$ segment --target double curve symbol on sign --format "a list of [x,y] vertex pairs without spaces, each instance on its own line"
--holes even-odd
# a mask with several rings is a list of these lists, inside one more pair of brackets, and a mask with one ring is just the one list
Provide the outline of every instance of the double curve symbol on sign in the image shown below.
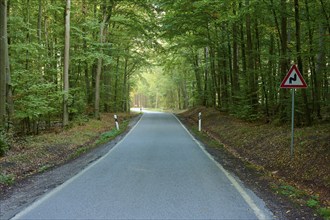
[[293,65],[290,69],[289,71],[282,82],[280,86],[280,88],[307,88],[307,85],[301,74],[298,69],[296,65]]

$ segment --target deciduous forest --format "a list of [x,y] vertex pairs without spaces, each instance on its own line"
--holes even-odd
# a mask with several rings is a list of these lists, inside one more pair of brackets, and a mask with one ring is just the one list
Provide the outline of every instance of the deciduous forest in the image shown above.
[[[271,204],[278,204],[284,219],[316,219],[320,216],[329,219],[330,177],[329,167],[330,91],[330,0],[0,0],[0,199],[10,198],[11,189],[20,188],[22,180],[72,162],[77,158],[84,160],[86,166],[91,163],[83,156],[97,156],[93,150],[106,151],[109,140],[114,146],[139,119],[138,114],[129,113],[133,107],[143,109],[147,108],[176,112],[178,117],[198,139],[202,140],[210,154],[223,165],[258,191],[263,191]],[[279,88],[292,65],[296,65],[308,88],[287,89]],[[294,120],[296,131],[290,150],[291,94],[295,94]],[[11,208],[26,206],[25,199],[5,206]],[[198,115],[202,111],[203,128],[197,132]],[[42,194],[47,191],[36,184],[28,190],[38,188]],[[114,125],[114,113],[120,124],[117,129]],[[297,82],[297,74],[289,80]],[[50,188],[57,185],[49,180]]]
[[1,0],[0,19],[0,127],[3,132],[13,132],[19,134],[37,134],[39,130],[46,129],[59,123],[65,127],[72,120],[83,117],[92,117],[99,118],[101,112],[127,112],[132,106],[174,109],[184,109],[196,106],[214,107],[220,110],[247,120],[263,120],[280,124],[290,120],[291,110],[291,97],[289,89],[280,89],[280,83],[292,65],[296,63],[308,86],[307,89],[296,90],[296,123],[303,126],[329,121],[330,103],[329,81],[330,31],[330,2],[322,0],[159,0],[25,0]]

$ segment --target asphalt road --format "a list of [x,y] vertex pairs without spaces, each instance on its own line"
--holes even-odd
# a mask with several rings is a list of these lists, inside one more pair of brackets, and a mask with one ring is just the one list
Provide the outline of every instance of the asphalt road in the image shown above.
[[103,157],[88,167],[73,178],[53,190],[14,217],[14,219],[272,219],[272,213],[266,209],[262,200],[257,197],[213,160],[172,114],[162,113],[145,113],[137,124],[125,138]]

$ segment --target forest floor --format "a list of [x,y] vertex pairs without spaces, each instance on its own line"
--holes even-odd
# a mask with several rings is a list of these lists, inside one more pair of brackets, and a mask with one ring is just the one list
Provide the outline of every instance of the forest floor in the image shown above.
[[40,173],[78,157],[89,150],[107,142],[125,130],[129,121],[135,114],[126,114],[124,113],[118,114],[119,123],[121,128],[118,132],[115,128],[114,114],[108,113],[101,114],[101,120],[92,119],[86,118],[75,121],[71,123],[70,127],[63,129],[59,126],[44,131],[40,134],[36,135],[32,135],[18,136],[10,138],[10,144],[11,148],[4,157],[0,157],[0,193],[2,188],[11,183],[21,180],[36,173]]
[[[256,192],[263,199],[268,200],[268,204],[277,217],[287,219],[307,219],[318,218],[314,215],[322,216],[326,219],[330,219],[330,168],[329,164],[330,158],[330,128],[329,124],[317,125],[310,127],[296,128],[295,133],[295,141],[294,158],[290,157],[291,130],[289,126],[276,126],[260,122],[246,122],[212,108],[199,107],[178,114],[179,119],[189,128],[192,133],[196,136],[205,144],[206,150],[228,170],[232,172]],[[198,113],[202,112],[202,132],[198,132]],[[280,205],[280,210],[274,207]]]
[[91,163],[103,156],[121,140],[140,118],[140,114],[117,114],[120,128],[117,132],[114,121],[113,114],[101,114],[101,120],[89,119],[83,122],[73,123],[72,127],[64,130],[60,128],[37,135],[33,136],[27,136],[12,140],[11,149],[6,155],[0,158],[0,202],[1,206],[0,213],[0,219],[9,219],[36,200],[46,192],[51,190],[74,176]]

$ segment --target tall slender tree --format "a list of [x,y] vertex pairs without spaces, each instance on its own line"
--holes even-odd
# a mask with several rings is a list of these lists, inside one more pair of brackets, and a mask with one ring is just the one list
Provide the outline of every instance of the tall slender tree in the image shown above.
[[[110,1],[110,5],[105,2],[107,1],[104,1],[103,6],[103,19],[100,24],[99,41],[101,46],[100,51],[101,55],[102,53],[102,45],[104,41],[105,35],[104,37],[105,30],[107,27],[109,23],[114,5],[114,1]],[[100,80],[102,68],[102,57],[99,57],[98,59],[96,76],[95,79],[95,97],[94,110],[94,114],[95,118],[100,118]]]
[[[287,4],[286,0],[281,0],[281,4],[280,8],[281,12],[281,31],[280,35],[281,49],[280,71],[281,78],[285,78],[284,77],[288,69],[288,60],[287,53],[288,43],[287,22]],[[282,121],[286,121],[286,117],[287,115],[286,113],[285,102],[287,91],[282,89],[280,94],[281,107],[280,112],[280,116]]]
[[5,126],[6,120],[6,59],[7,61],[6,56],[7,36],[7,0],[1,0],[0,5],[0,128]]
[[10,10],[8,2],[7,3],[7,12],[5,26],[5,35],[6,33],[5,40],[5,51],[6,71],[6,92],[7,112],[7,116],[8,126],[11,122],[12,124],[12,119],[14,112],[14,107],[12,91],[12,87],[11,72],[10,67],[9,48],[9,43],[8,34],[7,21],[9,16],[9,12]]
[[[299,14],[300,9],[299,4],[299,0],[294,0],[295,16],[296,36],[296,48],[297,56],[298,66],[300,69],[301,74],[304,74],[304,70],[301,47],[301,30],[300,25],[301,27],[300,20],[300,12]],[[310,111],[308,103],[307,95],[306,90],[303,90],[302,93],[304,105],[305,113],[305,118],[307,125],[311,125],[311,118]]]
[[[233,64],[232,85],[232,92],[233,100],[234,104],[237,104],[238,101],[237,98],[238,95],[240,90],[239,79],[239,71],[238,52],[238,26],[236,21],[234,21],[232,26],[233,40]],[[237,16],[237,11],[236,1],[233,1],[233,12],[234,16]]]
[[63,110],[63,126],[64,126],[68,125],[69,121],[69,112],[68,108],[69,92],[69,60],[70,40],[70,14],[71,0],[66,0],[65,17],[65,39],[64,58],[64,73],[63,82],[64,87]]

